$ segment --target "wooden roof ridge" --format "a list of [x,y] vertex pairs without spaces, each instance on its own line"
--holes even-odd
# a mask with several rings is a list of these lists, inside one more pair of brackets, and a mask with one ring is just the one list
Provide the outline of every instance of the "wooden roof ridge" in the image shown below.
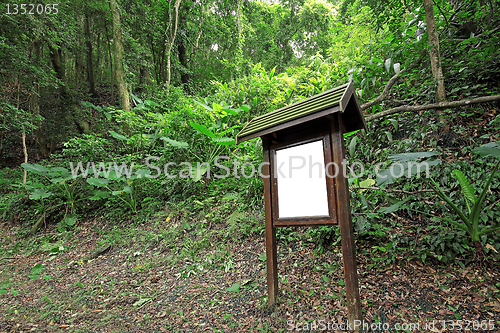
[[351,81],[346,84],[344,84],[279,109],[254,118],[246,124],[236,137],[238,143],[271,133],[281,129],[290,127],[337,112],[344,113],[347,109],[349,114],[344,116],[348,118],[346,122],[346,127],[349,131],[359,129],[366,129],[366,125],[355,94],[354,89],[353,82]]

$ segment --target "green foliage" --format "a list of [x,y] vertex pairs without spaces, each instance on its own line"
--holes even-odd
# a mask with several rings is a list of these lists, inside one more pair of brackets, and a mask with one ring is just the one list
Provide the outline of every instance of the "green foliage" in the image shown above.
[[[51,210],[63,205],[65,206],[65,211],[63,219],[58,224],[59,231],[63,231],[74,226],[77,221],[75,204],[80,200],[76,194],[77,184],[79,183],[81,175],[72,175],[67,169],[60,167],[46,167],[36,164],[23,163],[21,166],[27,171],[31,173],[42,177],[47,183],[29,182],[24,187],[31,192],[29,196],[31,200],[39,201],[39,206],[38,213],[45,214],[47,210]],[[61,203],[51,202],[48,206],[44,200],[54,196],[59,197],[64,201]]]
[[[181,2],[177,34],[170,55],[165,48],[165,38],[171,39],[173,8],[166,1],[120,3],[125,51],[124,66],[134,108],[125,112],[114,105],[115,60],[109,53],[109,7],[103,0],[79,5],[61,4],[61,16],[3,16],[0,31],[1,86],[0,93],[0,147],[3,165],[19,164],[20,130],[26,130],[30,162],[37,157],[36,147],[44,136],[53,153],[51,159],[23,166],[30,173],[26,186],[18,185],[22,169],[0,171],[0,210],[4,220],[17,217],[21,223],[36,216],[58,221],[59,231],[72,229],[81,216],[104,217],[115,225],[127,219],[130,212],[135,223],[150,221],[166,205],[179,213],[179,228],[186,234],[207,229],[206,224],[222,229],[224,241],[263,233],[263,189],[262,178],[208,178],[208,168],[203,165],[189,179],[149,178],[141,171],[126,177],[112,172],[113,163],[136,163],[142,171],[146,155],[159,156],[158,165],[170,162],[207,162],[212,166],[217,155],[229,156],[220,164],[233,170],[233,163],[258,165],[263,161],[260,139],[235,145],[234,135],[251,119],[352,80],[361,104],[378,96],[391,77],[401,74],[386,100],[363,112],[371,114],[403,104],[422,104],[434,101],[435,85],[429,65],[424,11],[420,2],[340,1],[305,0],[272,2],[270,1]],[[429,209],[418,192],[426,184],[414,178],[421,159],[439,155],[466,160],[473,147],[462,145],[460,152],[439,147],[441,121],[432,110],[419,114],[398,114],[368,122],[369,131],[345,134],[346,152],[350,160],[364,163],[367,174],[360,179],[350,178],[354,231],[378,263],[393,263],[402,252],[425,260],[431,256],[447,262],[460,258],[471,248],[467,235],[470,229],[462,219],[440,220],[423,218],[426,225],[408,226],[393,218],[398,217],[412,222],[428,214],[447,217],[449,202],[442,198]],[[498,93],[499,63],[498,4],[473,1],[468,6],[456,6],[441,0],[434,2],[447,93],[450,100]],[[469,166],[459,162],[448,165],[436,159],[430,165],[442,171],[428,185],[447,198],[463,213],[483,244],[497,245],[499,239],[493,228],[500,222],[498,211],[483,204],[492,200],[499,183],[492,173],[489,178],[493,193],[485,193],[477,181],[491,169],[486,159],[473,159]],[[278,229],[279,241],[313,240],[321,252],[339,244],[338,227],[319,227],[300,233],[293,229]],[[488,115],[479,108],[447,109],[440,114],[460,134]],[[414,161],[410,171],[396,166],[395,173],[406,172],[402,179],[376,177],[377,163]],[[181,252],[190,259],[182,264],[185,278],[209,266],[193,257],[198,246],[187,242]],[[89,60],[93,61],[98,94],[86,96],[88,56],[81,48],[89,41],[94,48]],[[497,139],[500,118],[492,116],[472,141]],[[80,177],[68,179],[68,162],[86,164],[90,175],[85,182]],[[72,114],[88,124],[78,136],[66,124]],[[52,60],[57,53],[64,54],[65,78],[57,74]],[[228,271],[232,269],[231,260],[214,260]],[[86,15],[90,17],[90,36],[83,36]],[[42,45],[39,60],[34,56],[38,36]],[[166,88],[166,69],[171,67],[172,83]],[[467,23],[473,23],[475,32],[463,34]],[[416,242],[399,230],[414,231]],[[410,152],[417,150],[433,150],[423,154]],[[34,103],[33,95],[38,97],[39,111]],[[386,192],[387,185],[399,192]],[[81,100],[79,110],[72,105]],[[180,170],[172,166],[170,174]],[[62,153],[57,152],[64,140]],[[391,175],[383,170],[381,176]]]
[[[98,176],[105,176],[105,178],[87,178],[87,183],[93,186],[93,191],[92,189],[93,196],[88,199],[92,200],[108,199],[111,195],[116,197],[130,208],[133,213],[136,213],[138,209],[137,186],[139,186],[140,180],[145,178],[151,174],[150,170],[140,169],[133,174],[123,178],[123,175],[114,171],[109,171],[106,176],[103,171]],[[99,190],[102,188],[108,191]]]
[[80,136],[69,139],[68,141],[64,143],[64,147],[62,154],[67,156],[71,158],[80,158],[85,155],[89,160],[97,161],[101,161],[108,157],[111,149],[111,142],[105,138],[101,136],[94,133],[87,134],[83,134]]
[[[444,217],[438,217],[449,223],[467,234],[473,242],[480,242],[483,235],[490,234],[500,230],[500,226],[488,226],[480,223],[481,217],[484,213],[484,204],[487,192],[500,164],[500,160],[494,165],[490,175],[482,187],[479,197],[476,198],[474,189],[460,170],[454,169],[453,173],[458,179],[464,199],[468,209],[468,214],[465,214],[459,206],[457,202],[444,192],[433,178],[421,178],[453,212],[459,217],[460,221]],[[426,158],[435,155],[435,153],[412,153],[410,154],[402,154],[391,156],[392,161],[404,162],[399,166],[406,172],[410,172],[407,164],[405,169],[405,162],[413,162],[418,158]],[[473,151],[482,157],[493,156],[500,159],[500,146],[497,141],[480,146]],[[468,200],[473,206],[470,208]],[[387,208],[384,212],[390,212]],[[400,209],[399,205],[396,209]],[[395,174],[400,174],[396,171]]]

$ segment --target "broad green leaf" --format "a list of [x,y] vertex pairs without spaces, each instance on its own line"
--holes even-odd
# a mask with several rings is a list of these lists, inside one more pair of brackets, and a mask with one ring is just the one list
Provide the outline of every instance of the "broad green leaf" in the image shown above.
[[56,183],[60,183],[69,180],[74,179],[82,176],[80,175],[82,174],[78,174],[75,178],[71,175],[69,175],[65,177],[60,177],[52,178],[50,181],[55,184]]
[[64,222],[69,226],[74,226],[76,224],[77,220],[75,214],[70,214],[65,217]]
[[93,178],[87,178],[87,182],[91,185],[97,186],[100,187],[106,187],[110,182],[110,180],[109,179]]
[[359,185],[361,187],[369,187],[374,185],[375,184],[375,180],[371,178],[367,178],[369,179],[366,179],[360,182]]
[[206,126],[199,124],[191,122],[190,123],[190,124],[194,129],[203,134],[210,137],[210,138],[214,138],[216,137],[214,133],[207,128]]
[[103,191],[94,191],[92,197],[89,197],[90,200],[96,200],[105,199],[109,197],[109,192]]
[[8,291],[5,289],[0,289],[0,295],[3,295],[7,294]]
[[387,137],[389,142],[392,143],[393,140],[392,135],[389,131],[385,131],[385,133]]
[[82,106],[87,107],[93,107],[93,104],[87,101],[81,101],[79,102]]
[[219,138],[213,138],[212,141],[220,145],[228,146],[237,144],[235,143],[237,142],[233,139],[228,137],[223,137]]
[[397,130],[398,132],[398,123],[396,119],[394,119],[390,118],[392,119],[388,119],[389,121],[393,126],[396,132]]
[[70,172],[65,168],[63,167],[53,167],[48,170],[49,174],[55,173],[58,174],[66,174]]
[[431,157],[439,155],[439,153],[435,152],[417,152],[415,153],[405,153],[389,156],[389,159],[394,162],[398,162],[402,163],[407,162],[412,162]]
[[139,97],[134,94],[130,93],[132,94],[130,94],[132,97],[138,104],[142,104],[143,102]]
[[475,195],[475,190],[468,181],[462,171],[458,170],[454,170],[454,174],[455,176],[458,180],[460,184],[463,193],[465,197],[473,203],[475,203],[477,199]]
[[193,179],[194,181],[198,181],[204,176],[207,171],[207,167],[205,164],[201,164],[199,168],[195,168],[194,171]]
[[211,112],[213,111],[212,108],[205,104],[193,99],[193,101],[201,106],[207,110]]
[[161,106],[161,105],[153,101],[149,100],[145,100],[144,102],[144,106],[145,105],[149,107],[157,107]]
[[425,161],[419,163],[415,161],[407,160],[403,162],[396,162],[390,165],[389,168],[379,171],[377,175],[377,184],[382,185],[387,185],[395,182],[397,178],[405,177],[410,178],[416,176],[423,177],[427,177],[428,172],[430,176],[430,170],[432,166],[440,165],[442,160],[436,159],[435,160]]
[[240,287],[241,287],[240,283],[234,283],[231,287],[227,288],[226,287],[226,291],[234,292],[236,293],[240,291]]
[[480,155],[484,157],[488,156],[492,156],[498,158],[500,158],[500,141],[496,141],[498,142],[492,142],[483,145],[474,149],[473,152]]
[[405,209],[407,208],[406,203],[409,199],[408,197],[407,199],[397,202],[397,203],[387,207],[381,207],[379,210],[380,213],[384,213],[386,214],[395,212],[401,209]]
[[151,170],[147,169],[140,169],[138,170],[137,170],[135,174],[136,174],[136,178],[146,178],[146,175],[150,175],[151,174]]
[[38,274],[44,271],[45,270],[45,266],[40,263],[36,264],[31,270],[31,274]]
[[160,139],[174,147],[179,148],[187,148],[189,147],[188,143],[174,140],[165,137],[161,137]]
[[48,170],[48,169],[42,166],[37,164],[23,163],[20,165],[27,171],[32,172],[38,174],[45,174]]
[[41,189],[37,189],[30,194],[29,197],[29,198],[33,200],[37,200],[47,198],[53,195],[54,194],[46,189],[42,188]]
[[11,290],[11,295],[14,296],[18,295],[19,293],[19,291],[17,290]]
[[28,183],[24,185],[25,188],[29,190],[34,190],[47,187],[46,186],[46,185],[42,183],[32,183],[30,184]]
[[122,141],[127,141],[130,140],[126,137],[114,131],[110,130],[109,131],[109,132],[113,137]]
[[237,109],[227,108],[223,108],[223,110],[229,114],[233,115],[237,115],[243,110],[241,109]]
[[[109,180],[123,180],[126,178],[122,177],[125,173],[126,172],[120,173],[122,172],[118,172],[121,174],[117,175],[119,174],[115,171],[120,171],[120,169],[118,170],[111,170],[107,178]],[[106,176],[102,171],[99,175],[103,177],[105,177]],[[124,171],[126,170],[121,170]]]

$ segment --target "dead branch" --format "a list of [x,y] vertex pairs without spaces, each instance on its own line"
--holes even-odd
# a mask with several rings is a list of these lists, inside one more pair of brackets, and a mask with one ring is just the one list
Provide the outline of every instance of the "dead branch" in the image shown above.
[[[429,205],[434,205],[434,202],[430,201],[423,197],[417,194],[422,193],[424,193],[435,192],[431,189],[426,189],[414,191],[409,191],[393,189],[382,188],[373,186],[365,187],[358,187],[354,186],[354,187],[350,186],[349,188],[350,190],[361,189],[372,189],[376,190],[381,189],[388,193],[402,193],[410,195],[413,195],[419,198],[425,203]],[[447,192],[449,191],[444,191]]]
[[474,104],[489,102],[500,100],[500,95],[492,95],[490,96],[485,96],[472,99],[468,99],[456,101],[448,102],[435,103],[423,105],[418,105],[412,106],[406,105],[390,109],[373,115],[366,118],[366,121],[370,121],[376,119],[389,115],[396,113],[405,112],[413,112],[435,108],[447,108],[463,106],[467,105]]
[[431,189],[426,189],[414,191],[409,191],[393,189],[389,189],[372,186],[363,187],[363,186],[357,187],[359,186],[350,186],[349,188],[350,190],[361,189],[370,189],[377,190],[382,189],[386,192],[392,192],[403,193],[413,195],[420,193],[433,192],[435,192]]
[[369,108],[376,104],[377,104],[387,99],[388,94],[393,85],[395,84],[399,77],[401,73],[402,73],[407,69],[405,68],[398,73],[397,73],[393,76],[391,78],[380,95],[376,98],[373,100],[366,103],[361,106],[361,109],[364,110]]

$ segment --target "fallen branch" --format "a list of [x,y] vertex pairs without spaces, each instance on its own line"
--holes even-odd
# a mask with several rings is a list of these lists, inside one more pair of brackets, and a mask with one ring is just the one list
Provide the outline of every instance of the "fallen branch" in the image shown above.
[[[425,198],[418,195],[420,193],[422,193],[435,192],[431,189],[426,189],[414,191],[407,191],[403,190],[391,189],[376,187],[372,186],[364,187],[358,187],[354,186],[354,187],[350,186],[349,188],[350,190],[361,189],[370,189],[377,190],[381,189],[388,193],[402,193],[406,194],[413,195],[423,200],[423,202],[429,205],[433,206],[435,202],[429,201]],[[449,191],[444,191],[447,192]]]
[[377,190],[382,189],[386,192],[392,192],[403,193],[413,195],[418,193],[435,192],[431,189],[427,189],[414,191],[409,191],[393,189],[389,189],[371,186],[365,187],[359,186],[361,187],[355,186],[350,186],[349,188],[350,190],[361,189],[370,189]]
[[87,262],[91,260],[95,259],[101,255],[102,255],[109,251],[112,247],[112,245],[109,245],[99,248],[92,253],[86,256],[83,260],[83,261]]
[[457,107],[466,105],[482,103],[495,101],[500,100],[500,95],[494,95],[490,96],[485,96],[472,99],[455,101],[449,102],[444,102],[421,105],[412,106],[406,105],[390,109],[373,115],[366,118],[366,121],[370,121],[379,118],[396,113],[405,112],[413,112],[435,108],[446,108]]

